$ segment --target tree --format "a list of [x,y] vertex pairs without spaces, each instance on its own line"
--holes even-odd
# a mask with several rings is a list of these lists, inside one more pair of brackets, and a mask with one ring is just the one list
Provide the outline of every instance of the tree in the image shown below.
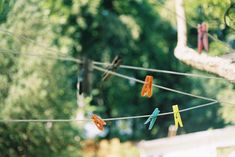
[[[77,108],[76,101],[76,85],[79,71],[78,65],[70,62],[64,62],[37,57],[28,56],[24,54],[29,52],[45,56],[52,55],[60,56],[64,55],[79,58],[86,57],[96,61],[109,62],[118,54],[123,58],[123,64],[161,69],[198,73],[204,73],[190,68],[179,62],[174,56],[173,51],[177,41],[175,23],[160,13],[169,3],[165,2],[160,4],[151,0],[140,1],[134,0],[129,1],[107,0],[86,0],[72,1],[50,0],[42,2],[37,0],[16,1],[13,9],[9,12],[7,20],[1,27],[14,33],[14,38],[1,34],[0,44],[1,48],[0,59],[1,72],[0,79],[0,104],[1,110],[0,119],[15,118],[33,118],[37,119],[41,118],[68,119],[76,115]],[[172,111],[172,105],[178,104],[180,109],[195,106],[206,102],[202,100],[181,95],[155,88],[153,93],[153,97],[149,99],[140,96],[142,85],[132,81],[123,80],[113,76],[106,81],[101,81],[102,73],[92,70],[93,84],[91,94],[91,105],[87,104],[86,114],[92,111],[104,118],[137,115],[150,114],[157,106],[161,112]],[[67,123],[22,123],[24,124],[14,123],[9,124],[1,123],[0,132],[0,151],[2,156],[75,156],[79,155],[80,142],[83,138],[84,133],[75,125]],[[219,80],[202,80],[158,73],[148,73],[144,71],[132,71],[119,68],[117,72],[143,80],[147,74],[153,75],[157,84],[171,88],[199,95],[221,99],[224,95],[232,97],[234,92],[234,85]],[[150,132],[144,124],[145,119],[137,119],[133,120],[108,122],[105,134],[101,138],[119,137],[122,141],[129,140],[151,139],[166,136],[169,125],[174,123],[172,115],[159,117],[153,129]],[[234,119],[233,117],[227,118],[220,116],[221,106],[216,106],[182,113],[184,127],[179,129],[179,133],[185,133],[213,128],[223,127]],[[196,33],[192,30],[188,32],[193,37],[189,39],[192,42]],[[197,6],[198,1],[192,2]],[[200,18],[196,14],[194,18]],[[49,46],[53,48],[44,48]],[[28,38],[34,39],[29,41]]]
[[6,19],[8,14],[12,7],[15,1],[13,0],[5,1],[7,0],[0,0],[0,23],[5,22]]
[[[0,104],[1,110],[0,115],[0,119],[68,119],[75,115],[77,107],[76,103],[76,99],[71,83],[67,81],[65,76],[71,74],[69,69],[75,65],[64,63],[60,63],[55,60],[48,60],[44,58],[36,57],[30,57],[24,54],[28,53],[46,55],[52,55],[56,52],[44,50],[40,45],[50,45],[54,36],[52,29],[52,24],[47,22],[48,14],[46,10],[42,10],[43,6],[42,2],[36,0],[28,1],[17,1],[9,14],[5,23],[1,25],[1,55],[0,64],[1,68],[0,79]],[[54,157],[63,156],[74,157],[79,155],[80,141],[82,138],[82,133],[78,128],[78,124],[62,123],[0,123],[0,147],[1,157],[13,156],[46,156]],[[13,34],[6,32],[7,31],[13,32]],[[28,38],[36,42],[31,42]]]

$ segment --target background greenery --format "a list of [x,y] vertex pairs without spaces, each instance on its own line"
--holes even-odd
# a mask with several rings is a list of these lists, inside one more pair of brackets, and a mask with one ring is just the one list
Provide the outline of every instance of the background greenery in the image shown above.
[[[174,58],[173,51],[177,41],[176,27],[173,0],[162,1],[148,0],[130,0],[126,1],[110,0],[50,0],[46,1],[34,0],[10,1],[1,0],[0,7],[1,14],[0,19],[0,51],[0,119],[16,118],[23,119],[35,119],[46,118],[44,119],[74,118],[79,109],[76,103],[76,88],[77,78],[80,68],[77,64],[67,62],[23,55],[25,52],[46,55],[67,55],[78,58],[86,56],[94,60],[105,62],[111,62],[116,55],[121,55],[124,64],[152,68],[172,70],[204,74],[204,72],[198,71],[184,65]],[[0,123],[0,157],[15,156],[56,156],[71,157],[81,155],[81,141],[87,138],[84,131],[84,125],[75,123]],[[90,100],[82,111],[87,114],[93,111],[103,117],[112,117],[149,114],[157,107],[163,112],[172,111],[171,106],[177,103],[181,109],[207,102],[155,88],[152,98],[148,99],[140,96],[141,84],[113,77],[104,82],[101,81],[102,72],[92,71],[93,82]],[[153,75],[157,84],[191,93],[230,101],[235,103],[234,93],[235,95],[234,85],[226,81],[187,78],[179,76],[118,69],[118,72],[143,80],[147,74]],[[194,0],[185,2],[187,21],[195,26],[205,20],[209,25],[209,32],[228,44],[235,49],[235,33],[223,24],[223,18],[224,11],[229,5],[230,1],[210,0]],[[169,125],[174,123],[172,115],[157,118],[157,123],[150,132],[144,124],[145,119],[139,119],[124,121],[116,121],[108,124],[104,135],[96,138],[110,139],[117,136],[121,141],[136,141],[144,139],[153,139],[167,136]],[[223,104],[206,108],[183,113],[182,118],[185,126],[179,129],[179,133],[186,133],[215,128],[220,128],[235,122],[235,110]],[[210,41],[210,55],[221,55],[230,52],[225,46],[215,41]],[[189,46],[196,48],[197,30],[188,26]],[[10,35],[2,30],[13,32],[14,36]]]

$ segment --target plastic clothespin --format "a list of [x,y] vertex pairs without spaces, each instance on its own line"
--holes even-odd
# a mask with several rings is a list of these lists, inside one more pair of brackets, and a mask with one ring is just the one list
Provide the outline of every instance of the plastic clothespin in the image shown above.
[[208,43],[208,36],[207,31],[208,33],[207,24],[205,23],[201,23],[203,24],[198,24],[198,29],[197,27],[198,31],[198,51],[200,55],[202,51],[204,48],[208,53],[209,48]]
[[181,117],[179,111],[178,105],[174,105],[172,106],[174,114],[175,127],[178,128],[178,124],[181,126],[179,127],[183,127],[183,125]]
[[147,129],[151,130],[156,120],[158,115],[160,112],[158,108],[155,108],[155,109],[151,115],[145,122],[144,124],[146,125],[147,124],[150,122],[149,128]]
[[122,61],[121,57],[119,55],[115,56],[115,57],[112,62],[111,65],[110,64],[107,68],[107,71],[103,74],[102,81],[104,81],[110,77],[112,75],[108,72],[111,71],[115,71],[121,63]]
[[145,78],[145,82],[142,88],[141,92],[141,96],[145,96],[150,97],[152,96],[152,90],[153,76],[147,75]]
[[106,125],[106,122],[103,120],[98,116],[94,114],[93,114],[91,118],[92,120],[95,124],[99,130],[103,131],[104,129],[104,125]]

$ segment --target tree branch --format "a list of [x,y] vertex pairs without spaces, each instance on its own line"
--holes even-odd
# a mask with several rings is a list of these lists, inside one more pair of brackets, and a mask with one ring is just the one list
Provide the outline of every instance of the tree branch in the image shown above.
[[188,47],[187,46],[187,36],[186,21],[184,9],[183,4],[183,0],[175,0],[176,8],[177,22],[178,42],[174,52],[175,57],[181,61],[197,69],[213,73],[222,77],[232,82],[235,82],[235,63],[234,63],[232,58],[230,57],[215,57],[209,56],[206,54],[200,54],[194,50]]

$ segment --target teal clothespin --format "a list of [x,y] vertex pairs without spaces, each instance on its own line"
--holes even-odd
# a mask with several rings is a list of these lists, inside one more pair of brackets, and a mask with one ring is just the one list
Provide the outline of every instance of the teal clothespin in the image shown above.
[[146,124],[150,122],[149,129],[150,130],[151,130],[156,120],[158,115],[160,112],[158,108],[155,108],[155,109],[151,115],[145,122],[144,124],[146,125]]

